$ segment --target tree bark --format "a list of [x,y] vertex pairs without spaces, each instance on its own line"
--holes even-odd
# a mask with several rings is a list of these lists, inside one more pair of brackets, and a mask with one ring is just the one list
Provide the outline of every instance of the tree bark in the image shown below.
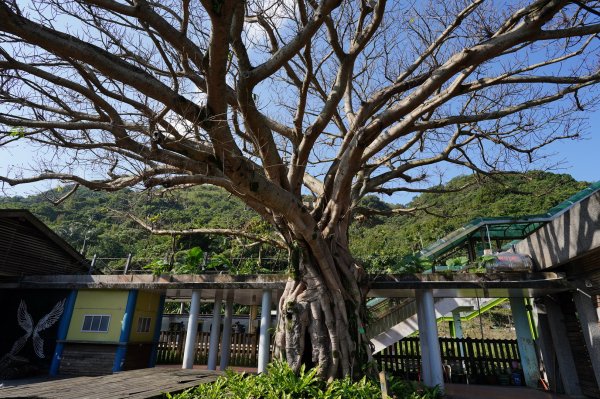
[[290,254],[290,262],[293,272],[287,284],[279,303],[279,316],[275,337],[275,345],[274,358],[285,360],[296,372],[303,363],[310,367],[318,367],[320,377],[328,380],[348,376],[357,377],[369,372],[372,358],[368,340],[365,334],[366,307],[365,306],[366,282],[364,271],[351,257],[347,247],[338,240],[333,239],[328,247],[337,249],[329,254],[334,261],[336,270],[341,270],[341,285],[333,288],[323,274],[319,261],[308,243],[295,243]]

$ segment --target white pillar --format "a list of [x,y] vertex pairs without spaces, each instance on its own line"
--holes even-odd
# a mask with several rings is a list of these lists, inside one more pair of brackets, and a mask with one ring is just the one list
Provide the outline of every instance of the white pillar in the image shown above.
[[233,297],[229,296],[226,300],[224,322],[222,337],[221,348],[220,370],[225,370],[228,366],[230,358],[231,335],[232,331],[233,307]]
[[200,305],[200,290],[193,290],[192,292],[191,305],[188,320],[187,330],[182,367],[184,369],[192,369],[195,355],[198,320],[198,316]]
[[217,290],[213,310],[213,315],[209,345],[209,350],[207,370],[216,370],[217,360],[219,348],[220,329],[221,319],[222,291]]
[[428,350],[429,366],[429,377],[424,379],[425,383],[431,387],[438,386],[443,393],[444,389],[444,384],[441,355],[439,346],[439,342],[437,330],[437,324],[433,294],[432,290],[423,290],[417,295],[420,299],[422,322],[419,323],[419,335],[423,334],[424,340]]
[[431,373],[429,349],[426,339],[426,332],[427,326],[425,322],[425,317],[423,311],[424,306],[423,301],[423,296],[421,291],[416,291],[415,295],[417,307],[417,319],[419,331],[419,338],[421,354],[421,379],[426,386],[431,386],[431,378],[430,380]]
[[598,386],[600,389],[600,323],[597,312],[590,295],[583,291],[578,289],[573,295],[573,298],[584,338],[591,362],[593,371],[595,375]]
[[259,343],[258,356],[258,373],[262,373],[266,371],[266,367],[269,361],[270,349],[270,341],[269,330],[271,322],[271,308],[272,294],[270,290],[263,290],[262,301]]

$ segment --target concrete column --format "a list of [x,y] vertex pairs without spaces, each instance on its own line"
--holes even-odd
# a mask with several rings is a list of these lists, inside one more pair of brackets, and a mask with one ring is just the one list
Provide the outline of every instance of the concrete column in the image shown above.
[[423,311],[424,307],[423,300],[423,296],[421,291],[416,291],[415,296],[417,307],[417,319],[419,331],[419,338],[421,353],[421,379],[425,385],[432,386],[431,379],[431,369],[430,362],[429,347],[426,340],[426,336],[425,332],[427,328]]
[[462,339],[463,337],[462,323],[461,319],[460,312],[456,311],[453,311],[452,314],[454,326],[454,338],[457,338]]
[[233,296],[229,296],[226,301],[224,321],[222,337],[221,348],[220,370],[225,370],[228,366],[230,358],[231,335],[232,333],[233,306]]
[[584,337],[591,361],[597,384],[600,389],[600,323],[596,309],[589,294],[581,290],[577,290],[573,295],[573,299],[575,304]]
[[270,351],[270,341],[269,330],[271,322],[271,308],[272,294],[270,290],[263,290],[262,301],[259,343],[258,356],[258,373],[262,373],[266,371],[266,367],[269,361]]
[[437,331],[437,324],[433,294],[432,290],[423,290],[418,295],[421,311],[422,321],[419,322],[419,334],[423,336],[428,349],[429,367],[429,377],[424,379],[426,385],[432,386],[438,386],[443,393],[444,389],[444,383],[442,366],[442,362]]
[[539,379],[539,367],[528,315],[524,298],[518,298],[510,297],[510,303],[516,331],[517,339],[521,360],[521,364],[523,371],[526,385],[531,388],[537,388]]
[[251,305],[250,308],[248,326],[247,330],[248,334],[253,334],[256,332],[255,329],[254,321],[256,318],[258,313],[258,309],[257,305]]
[[529,316],[533,339],[536,340],[538,337],[538,311],[534,302],[531,298],[525,298],[526,307],[528,311],[528,316]]
[[[540,332],[539,321],[540,312],[541,310],[533,299],[534,298],[527,298],[526,302],[529,314],[531,327],[532,331],[532,335],[534,340],[534,347],[536,351],[536,355],[538,360],[538,371],[540,378],[547,382],[548,380],[547,372],[547,368],[545,364],[545,359],[543,353],[542,353]],[[542,316],[546,316],[543,313]]]
[[558,392],[558,378],[554,360],[555,356],[552,340],[548,318],[547,314],[538,312],[537,323],[538,327],[539,343],[540,350],[541,352],[547,379],[550,390],[554,392]]
[[221,319],[222,291],[217,291],[214,304],[213,311],[213,315],[209,345],[209,350],[207,370],[216,370],[217,360],[219,348],[220,329]]
[[[192,294],[190,310],[188,319],[186,339],[185,343],[182,367],[184,369],[192,369],[195,356],[198,321],[198,315],[200,306],[201,294],[201,290],[193,290]],[[182,303],[181,309],[183,309],[183,305]]]
[[[460,314],[460,310],[456,310],[452,312],[454,332],[454,338],[462,339],[464,337],[462,327],[462,322]],[[464,358],[464,346],[461,341],[458,345],[459,353],[457,354]],[[462,361],[461,364],[463,372],[466,374],[466,366],[464,361]]]
[[549,332],[551,337],[560,375],[560,379],[564,388],[566,394],[572,396],[578,396],[582,395],[578,376],[576,371],[574,359],[569,341],[562,311],[559,305],[551,297],[545,297],[544,302],[549,328]]

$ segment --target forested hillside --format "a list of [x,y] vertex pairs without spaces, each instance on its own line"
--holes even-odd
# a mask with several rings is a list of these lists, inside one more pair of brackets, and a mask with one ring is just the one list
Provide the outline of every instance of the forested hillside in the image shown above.
[[464,187],[461,191],[438,194],[425,193],[416,197],[405,208],[423,209],[412,214],[394,216],[390,218],[377,217],[370,221],[353,224],[351,235],[353,239],[351,245],[354,255],[373,265],[383,264],[387,265],[396,263],[407,254],[414,253],[473,219],[480,217],[511,216],[519,216],[542,213],[588,186],[589,182],[578,182],[569,175],[540,172],[530,172],[525,174],[507,175],[493,179],[478,181],[472,176],[464,176],[453,179],[445,186],[431,187],[434,189],[451,191]]
[[[240,201],[217,188],[208,186],[191,188],[185,191],[164,193],[160,195],[127,191],[108,193],[80,189],[71,197],[57,205],[51,203],[67,191],[50,192],[28,197],[0,197],[0,208],[27,208],[78,249],[85,247],[87,256],[94,255],[115,258],[126,257],[128,253],[148,261],[168,258],[171,253],[197,246],[213,254],[222,254],[226,257],[258,257],[270,257],[276,256],[278,251],[266,245],[257,246],[246,240],[223,236],[171,237],[151,235],[123,214],[130,212],[146,220],[156,228],[228,228],[244,230],[266,237],[274,233],[254,212],[243,205]],[[375,197],[366,198],[361,205],[384,213],[403,208],[419,208],[415,213],[390,216],[357,217],[351,231],[351,247],[354,255],[373,268],[394,268],[402,257],[412,254],[473,218],[491,216],[516,216],[541,213],[586,187],[588,183],[575,181],[570,175],[531,172],[523,175],[510,175],[478,181],[472,176],[457,177],[446,185],[433,188],[440,191],[457,189],[466,186],[463,190],[441,194],[427,193],[415,197],[411,203],[403,205],[387,203]]]

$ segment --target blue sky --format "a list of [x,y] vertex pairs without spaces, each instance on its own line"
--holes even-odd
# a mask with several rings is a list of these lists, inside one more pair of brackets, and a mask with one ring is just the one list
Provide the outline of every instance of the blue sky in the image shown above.
[[585,138],[580,140],[573,140],[557,142],[548,147],[547,151],[557,154],[553,157],[558,161],[564,158],[565,164],[557,172],[564,173],[568,173],[574,176],[577,180],[593,182],[600,180],[600,109],[593,114],[589,120],[590,127]]

